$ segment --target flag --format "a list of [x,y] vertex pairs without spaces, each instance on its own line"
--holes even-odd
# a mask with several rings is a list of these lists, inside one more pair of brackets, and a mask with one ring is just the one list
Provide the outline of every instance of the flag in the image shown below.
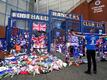
[[45,38],[45,36],[41,36],[37,37],[33,37],[32,40],[35,42],[40,42],[44,40]]
[[47,37],[43,36],[38,36],[40,37],[33,37],[32,39],[34,43],[35,45],[36,43],[37,48],[44,48],[42,47],[46,44],[44,44],[44,39]]
[[46,31],[46,26],[47,28],[46,24],[42,24],[44,25],[41,25],[41,31]]
[[33,30],[41,31],[40,30],[41,25],[39,24],[37,24],[33,23]]
[[46,26],[47,28],[46,24],[37,24],[33,23],[33,30],[42,31],[46,31]]

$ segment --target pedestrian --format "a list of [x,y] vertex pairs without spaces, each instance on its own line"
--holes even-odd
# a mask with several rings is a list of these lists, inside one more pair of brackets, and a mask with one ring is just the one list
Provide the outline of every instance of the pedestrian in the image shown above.
[[[93,62],[93,73],[96,74],[97,73],[97,69],[96,58],[96,41],[98,40],[98,36],[94,34],[95,30],[93,29],[91,29],[90,32],[90,34],[88,34],[85,36],[86,42],[86,47],[87,51],[86,51],[88,63],[88,67],[87,71],[84,72],[87,74],[91,74],[91,65],[92,63],[91,62]],[[91,60],[92,60],[93,61],[91,61]]]

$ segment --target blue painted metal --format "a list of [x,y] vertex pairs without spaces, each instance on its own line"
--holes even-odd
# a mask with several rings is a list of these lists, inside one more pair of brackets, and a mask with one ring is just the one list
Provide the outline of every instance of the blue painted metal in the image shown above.
[[[81,29],[82,33],[89,33],[89,31],[92,27],[93,28],[97,31],[96,32],[94,32],[98,34],[98,30],[101,30],[99,29],[103,30],[103,35],[105,32],[105,25],[101,22],[97,22],[89,20],[83,20],[82,23],[82,28]],[[84,22],[88,24],[92,24],[90,25],[84,25]],[[101,26],[96,25],[99,24]],[[93,27],[92,25],[93,23]]]
[[[45,14],[40,14],[29,12],[15,11],[11,10],[11,13],[9,14],[11,14],[9,19],[8,20],[8,24],[7,33],[7,37],[8,47],[7,45],[8,49],[9,52],[10,48],[10,44],[11,36],[11,31],[12,27],[13,27],[11,23],[14,21],[12,20],[17,20],[15,21],[19,20],[23,20],[28,21],[28,26],[29,32],[28,30],[29,34],[29,37],[28,42],[29,40],[28,49],[28,54],[30,51],[31,45],[32,31],[32,27],[33,21],[38,22],[46,22],[44,23],[49,24],[48,16],[49,18],[49,16]],[[13,13],[18,13],[27,14],[34,15],[43,16],[47,17],[47,20],[42,20],[27,18],[20,18],[16,16],[12,16]],[[50,27],[48,27],[49,29],[48,34],[49,34],[48,38],[49,36],[48,43],[49,41],[48,45],[49,43],[48,47],[48,51],[50,51],[50,44],[51,36],[50,31]],[[51,24],[51,23],[50,22],[50,24]]]
[[32,27],[33,21],[31,20],[27,21],[29,22],[28,26],[29,32],[29,37],[28,42],[29,40],[28,49],[28,54],[30,51],[31,45],[32,33]]
[[8,18],[8,23],[7,32],[6,36],[7,34],[6,38],[7,44],[7,51],[10,51],[10,46],[11,34],[11,18]]
[[83,16],[81,16],[80,19],[80,32],[84,32],[82,30],[83,26],[82,21],[83,23]]
[[48,52],[50,52],[51,44],[51,38],[52,40],[51,33],[52,28],[51,25],[51,9],[49,12],[49,21],[48,34]]
[[68,22],[67,20],[65,23],[65,44],[68,38],[68,32],[69,28],[68,30],[69,27],[67,26]]
[[[81,21],[80,23],[81,19],[81,16],[76,14],[68,14],[61,12],[57,11],[54,11],[50,10],[51,14],[51,18],[52,22],[50,23],[54,24],[53,20],[60,21],[62,21],[62,25],[63,25],[62,29],[64,30],[65,34],[65,43],[67,41],[68,37],[68,30],[73,28],[71,27],[75,25],[76,26],[77,26],[78,29],[76,30],[81,31],[80,27],[81,29],[80,25],[81,27]],[[74,15],[78,16],[78,20],[73,18],[72,15]],[[55,12],[55,15],[53,15],[54,13]],[[58,15],[59,16],[56,15],[57,13]],[[61,13],[62,16],[60,16]],[[74,20],[75,22],[76,23],[73,22]],[[71,16],[70,17],[70,15],[71,15]]]
[[[87,26],[83,25],[84,19],[83,21],[83,16],[75,14],[68,14],[61,12],[49,10],[49,13],[47,14],[42,14],[34,13],[26,11],[27,12],[19,11],[15,11],[11,10],[10,18],[8,19],[8,23],[7,34],[6,39],[8,43],[8,50],[10,50],[10,44],[11,34],[11,30],[12,24],[11,26],[12,20],[16,19],[14,20],[24,20],[28,21],[29,33],[30,33],[29,36],[30,34],[29,41],[29,46],[28,47],[30,52],[30,46],[31,48],[30,42],[31,44],[32,30],[32,25],[33,21],[38,22],[45,22],[48,26],[47,34],[48,40],[48,52],[50,52],[51,43],[53,38],[51,35],[53,35],[52,30],[53,32],[53,28],[52,23],[54,23],[53,20],[58,21],[62,21],[62,23],[64,22],[64,24],[62,24],[64,26],[62,27],[64,31],[65,29],[65,40],[69,39],[67,37],[68,33],[68,29],[72,28],[73,25],[78,26],[77,29],[79,31],[84,33],[84,27],[86,27],[90,28],[92,26]],[[21,18],[12,16],[13,13],[19,13],[26,14],[35,15],[47,17],[47,20],[41,20],[29,18]],[[57,16],[53,15],[53,12],[60,13],[64,16]],[[72,17],[72,15],[75,15],[79,18],[76,19]],[[90,22],[94,22],[92,21],[87,21]],[[105,27],[104,30],[105,32]],[[74,21],[76,22],[73,22]]]

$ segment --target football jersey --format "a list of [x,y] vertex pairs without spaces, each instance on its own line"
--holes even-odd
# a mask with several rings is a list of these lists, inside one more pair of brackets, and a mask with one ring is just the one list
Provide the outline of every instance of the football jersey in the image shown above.
[[89,34],[85,36],[85,38],[87,42],[86,46],[87,50],[96,50],[96,41],[98,40],[98,36],[93,35]]

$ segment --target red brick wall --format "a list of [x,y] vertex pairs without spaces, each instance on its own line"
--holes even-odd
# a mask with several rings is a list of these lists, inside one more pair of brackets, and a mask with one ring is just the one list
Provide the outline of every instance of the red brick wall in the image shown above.
[[2,26],[0,26],[0,38],[5,38],[5,28]]
[[93,0],[93,1],[89,3],[85,2],[80,5],[71,12],[83,15],[84,19],[89,19],[99,21],[106,21],[107,23],[107,0],[101,0],[101,5],[105,5],[104,9],[103,7],[103,12],[95,13],[93,13],[93,10],[91,8],[95,6],[96,5],[94,5],[96,0]]
[[72,11],[74,13],[78,14],[83,15],[83,16],[85,20],[89,19],[89,4],[88,6],[86,2],[85,2],[79,6]]
[[[103,21],[107,22],[107,0],[100,0],[101,2],[100,6],[101,5],[105,5],[105,7],[101,9],[103,9],[103,12],[95,13],[94,12],[92,9],[92,7],[95,7],[95,1],[97,0],[93,0],[89,3],[85,2],[80,5],[71,12],[83,15],[84,19],[87,20],[101,21]],[[107,29],[106,27],[106,31],[107,33]],[[107,27],[107,24],[106,25]]]
[[101,5],[104,5],[106,7],[102,8],[103,10],[103,12],[95,13],[93,13],[93,10],[91,8],[95,6],[95,0],[93,2],[88,5],[90,6],[89,9],[90,13],[89,11],[90,15],[89,13],[89,19],[91,19],[97,21],[106,21],[107,23],[107,0],[101,0]]

